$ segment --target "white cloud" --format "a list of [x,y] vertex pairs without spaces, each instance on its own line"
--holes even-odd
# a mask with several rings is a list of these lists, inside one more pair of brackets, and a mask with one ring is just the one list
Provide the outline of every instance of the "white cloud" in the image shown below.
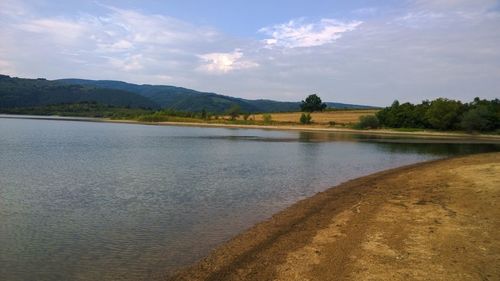
[[[108,75],[107,79],[128,79],[136,81],[134,76],[121,76],[121,72],[146,77],[162,77],[161,81],[168,77],[195,70],[199,64],[198,54],[214,50],[225,39],[212,28],[203,26],[197,26],[165,15],[146,14],[132,10],[126,10],[113,7],[97,5],[102,10],[99,16],[81,13],[73,16],[41,16],[31,10],[21,10],[26,13],[22,18],[11,14],[0,17],[0,41],[4,50],[0,53],[0,60],[8,59],[15,61],[19,74],[32,72],[34,68],[44,68],[43,72],[34,76],[44,76],[58,78],[69,76],[75,77],[86,72],[85,77],[102,78],[97,75]],[[15,2],[2,2],[0,7],[7,7],[11,10],[19,9]],[[236,63],[234,67],[244,67],[245,63]],[[2,66],[2,70],[7,70],[7,66]],[[65,67],[65,72],[59,71]],[[178,81],[185,81],[180,77]]]
[[5,16],[22,16],[26,14],[28,10],[26,6],[22,3],[20,1],[12,0],[4,0],[0,1],[0,14],[2,14]]
[[394,23],[411,27],[415,28],[432,25],[437,21],[447,21],[450,19],[443,13],[432,12],[426,11],[411,11],[402,16],[397,17],[390,23]]
[[303,20],[292,20],[287,23],[272,26],[263,28],[259,31],[272,37],[264,40],[265,45],[269,48],[278,47],[292,48],[301,47],[310,47],[319,46],[330,43],[340,38],[343,33],[356,29],[363,22],[359,21],[344,22],[331,19],[322,19],[318,22],[314,23],[304,23]]
[[144,64],[143,64],[145,60],[144,56],[141,54],[137,54],[133,55],[128,55],[124,58],[119,58],[109,57],[108,60],[114,67],[123,71],[133,71],[140,70],[144,68]]
[[239,70],[244,69],[253,68],[258,66],[258,64],[250,60],[243,58],[243,54],[241,50],[237,49],[235,51],[228,53],[210,53],[199,55],[199,58],[205,63],[197,69],[210,73],[226,73],[235,70]]
[[125,10],[112,7],[108,7],[114,12],[101,19],[104,26],[111,27],[110,32],[116,32],[110,34],[126,34],[130,41],[138,43],[149,44],[174,45],[193,43],[203,40],[213,40],[219,36],[215,29],[204,27],[198,27],[176,19],[171,17],[160,15],[147,15],[131,10]]
[[30,20],[26,22],[20,24],[16,27],[20,30],[32,33],[37,33],[39,34],[52,36],[54,39],[61,43],[68,43],[72,42],[80,36],[85,32],[86,26],[82,23],[64,19],[50,19],[46,18],[44,19],[40,19]]
[[134,44],[131,42],[125,39],[117,39],[117,41],[108,43],[97,43],[97,50],[98,52],[107,53],[114,53],[127,52],[134,48]]

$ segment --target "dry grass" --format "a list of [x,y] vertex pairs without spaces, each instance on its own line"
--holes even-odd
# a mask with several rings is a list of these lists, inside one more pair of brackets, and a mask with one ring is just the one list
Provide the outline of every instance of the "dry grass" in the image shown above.
[[[313,122],[317,124],[329,124],[329,122],[334,122],[337,124],[351,124],[359,122],[359,117],[363,115],[371,115],[375,114],[379,110],[340,110],[338,111],[317,112],[311,114]],[[272,119],[274,122],[293,123],[298,123],[302,112],[292,112],[290,113],[271,113]],[[262,114],[258,114],[250,116],[250,118],[255,118],[256,121],[262,121],[263,119]]]

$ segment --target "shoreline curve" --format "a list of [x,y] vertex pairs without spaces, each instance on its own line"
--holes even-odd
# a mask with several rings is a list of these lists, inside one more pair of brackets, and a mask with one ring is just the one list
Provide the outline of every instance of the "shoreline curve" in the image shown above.
[[366,280],[372,278],[379,280],[432,279],[447,279],[460,280],[500,278],[500,270],[494,265],[500,258],[500,240],[494,235],[500,226],[500,209],[498,203],[500,196],[500,181],[497,177],[500,171],[500,152],[494,152],[434,160],[391,169],[348,181],[300,201],[264,221],[257,224],[218,247],[209,255],[196,264],[181,270],[165,280]]

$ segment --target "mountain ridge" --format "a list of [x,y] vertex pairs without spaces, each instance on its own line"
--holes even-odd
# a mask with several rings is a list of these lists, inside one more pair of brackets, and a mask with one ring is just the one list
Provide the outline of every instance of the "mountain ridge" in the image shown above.
[[[279,112],[296,111],[300,110],[300,102],[294,102],[278,101],[267,99],[258,99],[252,100],[235,97],[209,92],[204,92],[177,86],[165,85],[137,84],[114,80],[95,80],[72,78],[62,79],[55,81],[62,81],[66,83],[88,84],[115,89],[129,90],[150,98],[158,103],[163,107],[167,106],[172,109],[187,108],[191,109],[185,111],[200,111],[204,109],[208,111],[217,112],[222,112],[228,109],[231,105],[235,103],[239,105],[243,111],[252,112]],[[193,96],[202,97],[205,99],[217,99],[218,101],[227,104],[224,108],[217,107],[216,110],[210,110],[210,108],[203,108],[211,103],[207,100],[204,106],[194,105],[185,105],[186,98],[192,98]],[[373,106],[333,102],[326,102],[327,106],[331,108],[344,109],[363,109],[378,108]],[[227,100],[225,102],[219,99]],[[169,97],[166,95],[168,91]],[[184,96],[179,96],[180,93]]]
[[[208,112],[222,113],[228,110],[231,106],[238,105],[243,112],[255,113],[300,111],[300,102],[288,102],[265,99],[251,100],[208,92],[204,92],[182,87],[167,85],[136,84],[114,80],[95,80],[72,78],[53,80],[49,80],[41,78],[33,79],[12,77],[5,75],[0,75],[0,108],[39,106],[52,104],[71,103],[86,101],[91,101],[113,106],[137,108],[166,109],[181,111],[200,112],[204,110]],[[360,105],[327,102],[328,107],[336,108],[367,109],[376,107]]]

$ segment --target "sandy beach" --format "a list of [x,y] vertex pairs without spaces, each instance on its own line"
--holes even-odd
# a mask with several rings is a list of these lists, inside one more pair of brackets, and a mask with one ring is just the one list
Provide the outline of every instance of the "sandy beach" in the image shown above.
[[386,171],[349,181],[297,203],[234,238],[214,251],[199,263],[181,271],[169,280],[500,280],[500,240],[497,233],[500,228],[500,153],[488,153],[427,162]]

